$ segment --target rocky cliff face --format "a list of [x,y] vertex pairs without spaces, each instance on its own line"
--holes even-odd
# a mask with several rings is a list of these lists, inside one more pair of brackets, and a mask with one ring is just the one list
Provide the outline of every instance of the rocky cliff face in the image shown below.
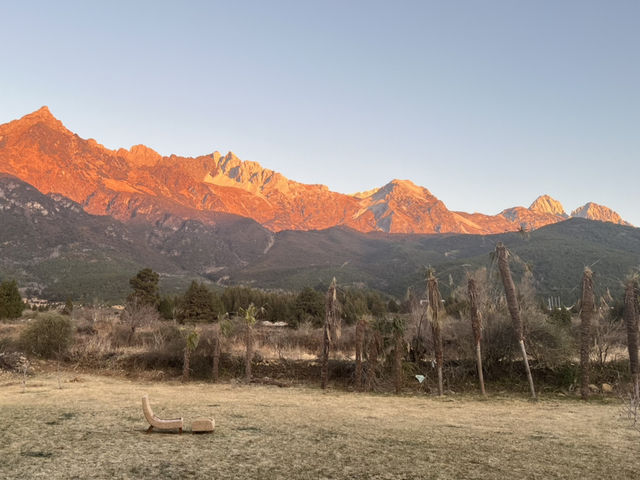
[[[361,231],[381,231],[395,233],[498,233],[526,228],[534,228],[564,220],[567,216],[559,203],[547,196],[540,197],[528,208],[516,207],[492,216],[451,211],[425,188],[417,186],[406,180],[394,180],[381,188],[355,195],[346,195],[330,191],[326,186],[300,184],[254,162],[242,161],[231,152],[223,155],[218,152],[198,157],[163,156],[148,147],[137,145],[129,149],[109,150],[92,139],[85,140],[70,131],[44,107],[22,118],[0,126],[0,172],[11,174],[34,186],[43,193],[57,193],[76,201],[89,213],[110,215],[122,221],[173,222],[176,229],[182,220],[189,219],[213,225],[220,221],[219,212],[251,218],[272,231],[321,229],[342,225]],[[586,218],[605,220],[614,216],[598,212]]]

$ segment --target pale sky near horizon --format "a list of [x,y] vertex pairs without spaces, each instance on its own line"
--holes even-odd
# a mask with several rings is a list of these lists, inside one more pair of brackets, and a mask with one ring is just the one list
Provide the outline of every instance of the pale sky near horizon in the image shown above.
[[640,2],[636,1],[348,1],[299,1],[209,2],[113,1],[0,2],[0,124],[45,106],[71,130],[113,149],[143,143],[163,154],[192,156],[228,150],[303,183],[322,183],[339,192],[350,193],[382,186],[393,178],[408,179],[427,188],[451,209],[492,214],[514,205],[527,205],[544,192],[561,201],[567,212],[589,201],[609,206],[640,227],[640,158]]

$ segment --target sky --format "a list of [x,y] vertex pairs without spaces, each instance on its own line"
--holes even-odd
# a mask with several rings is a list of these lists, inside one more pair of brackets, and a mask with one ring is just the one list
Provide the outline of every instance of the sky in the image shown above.
[[1,2],[0,28],[0,124],[18,118],[45,105],[72,131],[115,149],[142,143],[164,154],[191,156],[231,150],[243,160],[252,160],[302,183],[324,183],[337,192],[350,193],[380,187],[394,178],[408,179],[429,189],[451,209],[492,214],[515,205],[528,206],[539,194],[548,194],[562,202],[567,212],[589,201],[609,206],[635,225],[640,225],[640,1],[401,1],[226,1],[220,2],[109,1]]

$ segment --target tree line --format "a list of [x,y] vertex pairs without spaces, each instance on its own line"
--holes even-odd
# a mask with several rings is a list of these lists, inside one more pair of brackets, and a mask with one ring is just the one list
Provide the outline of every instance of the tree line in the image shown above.
[[[127,304],[143,304],[155,306],[164,319],[175,320],[181,323],[207,323],[216,322],[225,315],[238,316],[252,304],[262,308],[261,320],[272,322],[284,322],[290,327],[296,328],[303,323],[309,323],[316,327],[323,326],[325,311],[325,297],[323,292],[307,286],[297,293],[281,291],[268,291],[241,286],[228,287],[221,291],[211,288],[205,283],[193,281],[182,295],[159,296],[159,275],[148,267],[137,273],[129,282],[132,292],[127,299]],[[408,311],[408,304],[399,302],[376,291],[357,288],[340,288],[336,296],[342,307],[342,319],[349,325],[355,324],[361,315],[368,314],[378,317],[390,313]]]

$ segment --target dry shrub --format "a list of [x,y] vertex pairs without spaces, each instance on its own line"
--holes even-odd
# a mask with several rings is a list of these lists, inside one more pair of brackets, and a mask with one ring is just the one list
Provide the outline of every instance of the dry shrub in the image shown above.
[[[322,350],[323,328],[313,327],[310,323],[303,323],[296,329],[283,327],[257,326],[254,331],[254,339],[256,352],[262,356],[281,359],[295,357],[299,357],[303,354],[318,356]],[[355,326],[343,326],[340,338],[332,344],[332,356],[339,358],[352,358],[355,350]],[[241,333],[230,336],[232,343],[238,343],[242,341]]]
[[127,304],[120,316],[120,323],[128,329],[128,335],[126,340],[126,344],[132,344],[133,338],[138,328],[150,325],[159,321],[159,314],[155,306],[140,302],[136,299],[135,299],[127,303]]
[[137,370],[164,370],[168,369],[181,370],[182,366],[184,350],[186,342],[182,331],[178,326],[171,322],[156,321],[146,327],[143,335],[136,335],[141,344],[146,338],[146,344],[144,352],[132,353],[122,361],[131,368]]
[[595,358],[595,362],[601,367],[611,360],[617,360],[617,353],[626,349],[626,332],[625,325],[620,315],[620,311],[613,307],[613,299],[608,291],[600,300],[600,304],[595,316],[593,328],[594,349],[592,354]]
[[131,344],[133,339],[130,336],[130,330],[127,326],[116,323],[112,325],[109,336],[109,338],[112,348],[118,349]]
[[156,322],[150,332],[150,334],[153,339],[153,349],[173,352],[177,353],[184,348],[184,339],[180,329],[174,323],[160,322]]
[[113,356],[114,352],[110,339],[104,335],[94,335],[78,339],[74,344],[70,351],[70,360],[83,365],[91,366],[95,366],[100,368],[105,366],[105,359]]
[[14,349],[16,346],[15,342],[10,338],[6,337],[0,337],[0,352],[8,352]]
[[[449,316],[443,321],[442,335],[446,362],[466,360],[474,358],[475,346],[470,322],[468,319],[451,317]],[[432,342],[430,338],[426,345],[431,346]],[[432,353],[432,347],[428,350]]]
[[86,335],[88,336],[95,335],[97,332],[93,322],[83,319],[76,322],[76,333],[79,335]]
[[[536,367],[551,368],[556,368],[570,360],[574,350],[574,341],[569,330],[549,321],[547,316],[541,312],[530,312],[526,315],[523,315],[528,349],[528,353],[534,361]],[[511,322],[506,312],[498,312],[487,319],[483,336],[482,350],[485,361],[488,367],[504,362],[512,362],[520,356],[520,350],[514,339],[514,334]]]
[[47,358],[51,358],[65,354],[73,342],[73,327],[69,318],[55,314],[51,314],[39,318],[33,321],[22,333],[20,337],[20,344],[24,351],[38,355]]

